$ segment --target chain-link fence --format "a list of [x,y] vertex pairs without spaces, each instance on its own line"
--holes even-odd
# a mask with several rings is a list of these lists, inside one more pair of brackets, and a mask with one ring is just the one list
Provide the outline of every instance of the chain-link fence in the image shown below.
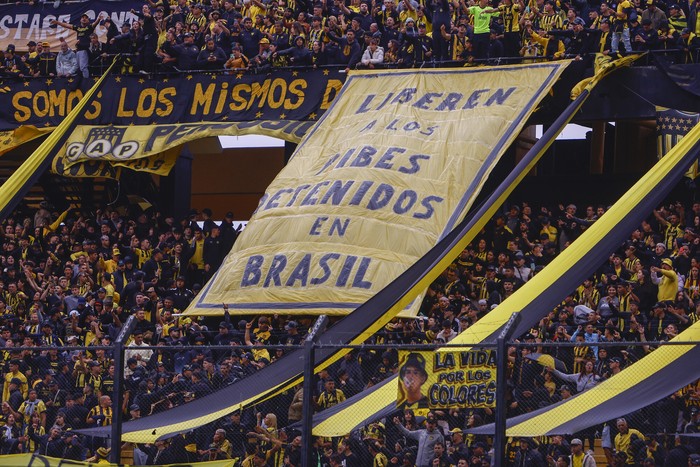
[[[264,368],[299,365],[299,375],[310,361],[298,358],[303,346],[263,345],[180,345],[178,340],[162,340],[155,346],[145,345],[140,331],[126,340],[122,357],[118,346],[80,347],[70,341],[61,346],[9,348],[3,351],[5,380],[1,415],[2,453],[34,452],[53,457],[82,460],[99,457],[115,446],[123,427],[126,441],[120,444],[120,462],[139,465],[233,459],[233,465],[302,465],[303,454],[308,452],[310,465],[372,465],[375,459],[396,465],[518,465],[524,455],[554,466],[560,456],[589,456],[600,465],[667,465],[680,457],[700,452],[700,439],[691,435],[700,430],[700,383],[688,359],[695,359],[695,345],[596,341],[594,335],[578,334],[556,342],[539,342],[530,334],[524,342],[508,342],[504,354],[494,345],[465,349],[406,343],[401,345],[315,346],[317,357],[344,353],[324,370],[316,372],[309,388],[295,383],[242,407],[237,399],[223,402],[229,409],[204,422],[198,418],[207,414],[201,405],[186,406],[200,400],[213,407]],[[187,414],[193,423],[161,439],[131,431],[132,421],[150,416],[156,421],[177,411]],[[503,437],[504,445],[497,443],[498,411],[503,411],[515,436]],[[315,412],[310,451],[304,450],[304,410]],[[501,464],[494,464],[499,446],[503,447]],[[95,430],[105,426],[106,437]],[[116,367],[121,360],[122,381]],[[256,387],[261,396],[268,387]],[[505,390],[497,389],[503,378]],[[110,427],[119,422],[118,432]]]

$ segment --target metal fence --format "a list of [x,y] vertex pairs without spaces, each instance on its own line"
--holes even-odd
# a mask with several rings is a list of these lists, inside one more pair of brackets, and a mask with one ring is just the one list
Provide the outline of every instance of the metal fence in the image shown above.
[[[285,365],[284,356],[302,346],[182,346],[163,339],[156,347],[143,344],[140,337],[125,333],[123,343],[107,347],[78,347],[70,341],[63,346],[7,348],[3,351],[4,392],[1,414],[2,453],[32,452],[82,461],[112,448],[111,461],[137,465],[234,459],[234,466],[258,456],[270,465],[336,465],[345,458],[356,459],[356,465],[372,465],[373,458],[385,458],[389,465],[515,465],[525,452],[555,466],[558,457],[590,451],[600,465],[613,464],[619,450],[639,465],[662,465],[680,450],[700,453],[699,438],[685,435],[700,430],[700,384],[696,381],[668,386],[668,377],[654,393],[621,395],[643,403],[628,413],[610,412],[610,416],[575,431],[531,433],[526,440],[504,436],[505,418],[534,416],[544,409],[616,379],[618,371],[630,368],[660,347],[674,347],[654,342],[588,342],[570,337],[553,342],[536,342],[532,335],[524,342],[506,340],[466,351],[446,344],[440,353],[437,346],[411,343],[350,346],[320,345],[307,341],[306,352],[324,350],[348,354],[323,371],[313,372],[310,357],[305,360],[309,384],[288,388],[274,397],[248,407],[231,404],[231,412],[213,422],[178,434],[168,440],[121,443],[122,423],[172,410],[186,410],[187,403],[209,397],[270,365]],[[364,422],[355,427],[344,418],[325,417],[326,425],[336,420],[347,429],[343,436],[303,436],[314,423],[304,410],[323,415],[348,399],[357,399],[390,378],[391,399],[366,398],[350,408]],[[96,426],[111,426],[107,439],[71,433]],[[441,442],[427,447],[418,435],[425,431],[439,433]],[[624,418],[634,437],[620,434],[619,418]],[[592,402],[577,398],[582,405],[570,410],[574,413]],[[591,405],[609,404],[604,394]],[[620,376],[620,389],[630,380]]]

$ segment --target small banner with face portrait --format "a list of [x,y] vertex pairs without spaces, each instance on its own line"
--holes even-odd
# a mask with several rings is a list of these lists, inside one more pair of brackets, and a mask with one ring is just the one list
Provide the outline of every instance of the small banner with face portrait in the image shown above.
[[397,407],[402,410],[412,409],[417,416],[425,416],[429,409],[457,407],[462,408],[478,408],[495,407],[496,395],[496,351],[487,349],[462,352],[403,351],[399,351],[400,363]]

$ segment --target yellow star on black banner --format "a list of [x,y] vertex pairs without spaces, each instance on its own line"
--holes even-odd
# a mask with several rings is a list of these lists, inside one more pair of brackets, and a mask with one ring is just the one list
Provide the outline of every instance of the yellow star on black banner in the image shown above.
[[216,74],[212,74],[211,76],[211,80],[215,80],[217,79],[217,75]]
[[323,71],[324,76],[328,76],[329,74],[329,70],[326,69],[324,70]]
[[297,71],[293,71],[292,74],[293,77],[297,77],[298,76],[298,72]]
[[255,118],[259,119],[260,118],[264,115],[263,114],[262,112],[258,112],[255,114]]
[[286,114],[285,113],[281,113],[280,115],[280,119],[284,120],[286,118]]
[[30,85],[31,84],[27,81],[26,81],[23,83],[25,87],[29,87]]
[[222,118],[222,120],[226,121],[227,120],[229,119],[228,115],[224,115]]
[[316,113],[310,113],[308,116],[309,119],[311,120],[315,120],[317,117]]
[[115,76],[115,82],[120,83],[121,81],[121,77],[119,76]]
[[73,78],[69,78],[68,81],[70,83],[71,83],[75,80]]
[[162,81],[163,83],[167,83],[169,81],[168,78],[164,78]]
[[186,79],[189,80],[193,79],[193,76],[192,75],[188,75],[187,74]]
[[241,79],[243,77],[243,73],[240,73],[236,74],[236,79]]
[[141,78],[137,81],[141,84],[145,83],[145,79]]

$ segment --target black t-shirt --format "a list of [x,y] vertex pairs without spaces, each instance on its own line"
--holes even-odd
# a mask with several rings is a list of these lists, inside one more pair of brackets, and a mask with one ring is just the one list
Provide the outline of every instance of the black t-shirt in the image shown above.
[[78,24],[73,25],[73,29],[76,33],[77,37],[77,43],[76,48],[79,50],[89,50],[90,42],[90,35],[94,32],[95,28],[91,23],[86,26],[82,26],[79,22]]

